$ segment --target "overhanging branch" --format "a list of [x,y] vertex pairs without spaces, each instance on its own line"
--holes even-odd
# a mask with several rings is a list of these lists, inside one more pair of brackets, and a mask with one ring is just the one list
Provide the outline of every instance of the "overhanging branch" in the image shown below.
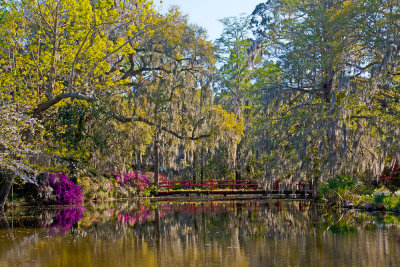
[[[198,136],[194,136],[192,133],[192,136],[186,136],[179,134],[174,131],[163,126],[160,127],[161,130],[170,134],[181,140],[193,140],[193,141],[212,136],[212,133],[203,134]],[[156,124],[144,118],[139,117],[131,118],[124,117],[116,114],[112,113],[112,117],[116,120],[123,123],[136,122],[134,121],[142,122],[148,125],[156,127]]]
[[94,102],[98,100],[96,97],[90,97],[76,93],[64,93],[58,95],[52,99],[46,101],[38,105],[31,113],[35,116],[39,115],[51,107],[59,102],[64,99],[70,98],[84,100],[88,102]]

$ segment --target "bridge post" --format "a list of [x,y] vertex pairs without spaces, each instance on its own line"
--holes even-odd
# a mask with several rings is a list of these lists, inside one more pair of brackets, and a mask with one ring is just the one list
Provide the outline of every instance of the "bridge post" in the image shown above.
[[305,182],[304,191],[305,189],[304,194],[304,198],[307,199],[308,184],[308,181]]
[[231,181],[233,182],[232,189],[235,190],[235,180]]
[[296,189],[295,191],[296,184],[295,186],[293,179],[292,181],[292,186],[291,184],[292,190],[292,194],[293,196],[291,197],[295,198],[295,193]]

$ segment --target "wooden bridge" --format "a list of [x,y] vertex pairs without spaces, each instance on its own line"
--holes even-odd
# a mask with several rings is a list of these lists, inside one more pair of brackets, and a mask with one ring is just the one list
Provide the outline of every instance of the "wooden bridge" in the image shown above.
[[159,182],[159,189],[158,194],[159,196],[178,195],[178,194],[185,195],[196,194],[217,195],[260,194],[265,196],[272,195],[284,195],[288,196],[292,195],[308,197],[311,197],[313,192],[313,188],[311,184],[306,185],[305,183],[300,182],[296,184],[290,184],[282,183],[278,180],[275,180],[268,188],[260,188],[258,184],[254,181],[248,180],[213,180],[197,181],[193,180],[181,181],[175,181],[165,180]]

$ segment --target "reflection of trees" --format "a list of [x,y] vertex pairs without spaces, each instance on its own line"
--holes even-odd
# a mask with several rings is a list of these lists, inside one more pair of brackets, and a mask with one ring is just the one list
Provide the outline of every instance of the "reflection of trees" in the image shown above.
[[9,229],[9,224],[6,216],[4,212],[0,209],[0,229]]
[[[395,263],[399,250],[396,239],[400,236],[397,217],[388,215],[373,216],[366,213],[353,211],[347,212],[336,211],[324,212],[309,202],[271,201],[266,203],[261,201],[247,202],[217,202],[141,204],[137,203],[102,203],[85,207],[84,216],[62,236],[46,237],[52,230],[27,230],[25,234],[17,233],[15,242],[2,242],[0,232],[0,265],[4,262],[11,266],[20,265],[21,254],[25,259],[35,258],[37,264],[32,266],[58,265],[63,266],[85,265],[92,266],[124,266],[143,265],[148,266],[199,265],[203,266],[218,265],[238,266],[247,265],[292,265],[296,266],[311,265],[338,265],[343,263],[354,262],[367,265],[381,265]],[[60,215],[59,211],[54,211],[54,216]],[[52,222],[56,223],[57,219],[53,218]],[[360,252],[364,257],[359,257]]]

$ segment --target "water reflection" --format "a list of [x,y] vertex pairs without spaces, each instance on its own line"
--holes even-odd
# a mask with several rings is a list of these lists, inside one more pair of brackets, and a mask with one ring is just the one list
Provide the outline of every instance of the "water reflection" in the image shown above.
[[400,235],[399,218],[392,214],[374,214],[357,211],[327,211],[309,202],[301,201],[273,201],[217,201],[141,203],[137,202],[92,204],[84,207],[69,207],[37,212],[28,209],[13,225],[18,227],[10,229],[8,220],[0,219],[0,266],[144,266],[324,266],[351,265],[380,266],[391,265],[396,266],[400,264]]
[[50,228],[50,235],[60,234],[64,234],[68,230],[74,225],[78,223],[81,218],[83,217],[85,208],[81,206],[72,206],[70,207],[62,207],[57,210],[56,214],[52,214],[52,212],[46,212],[44,218],[42,221],[42,225],[46,228]]

